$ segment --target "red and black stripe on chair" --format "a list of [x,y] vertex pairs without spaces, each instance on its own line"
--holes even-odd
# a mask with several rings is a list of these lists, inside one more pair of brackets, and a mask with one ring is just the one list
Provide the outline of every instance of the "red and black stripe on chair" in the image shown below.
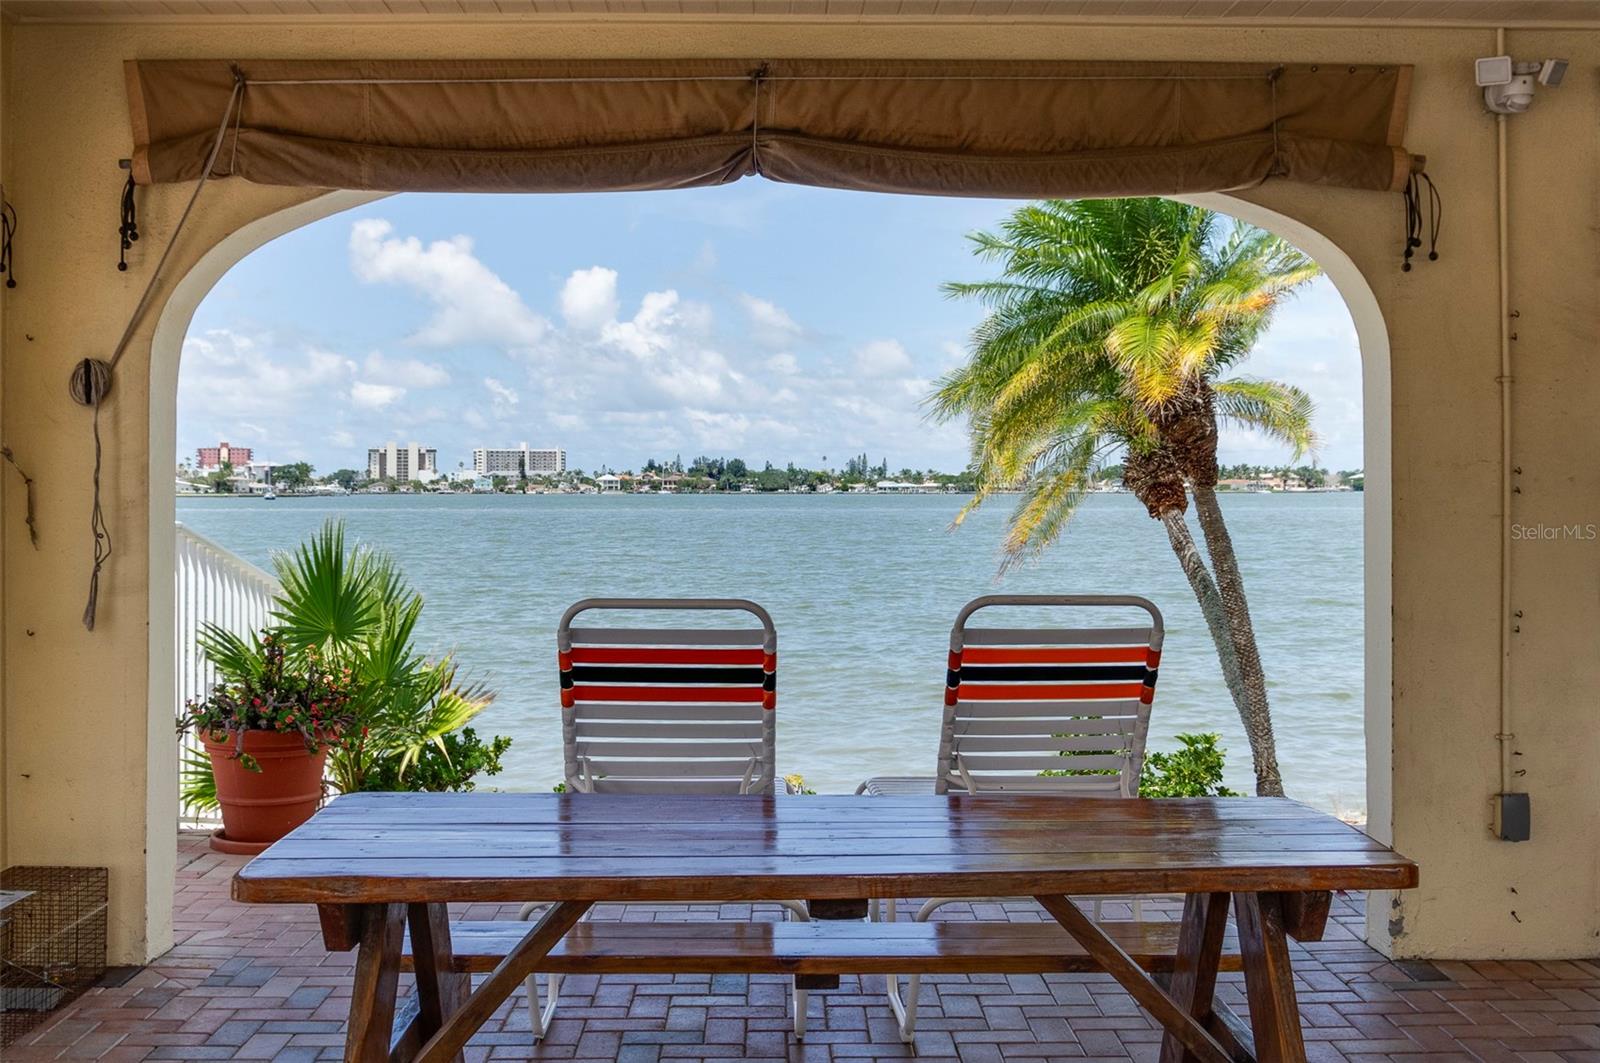
[[[1161,654],[1163,623],[1158,608],[1137,596],[1073,595],[993,595],[976,599],[961,610],[952,629],[947,662],[945,706],[935,791],[1050,790],[1128,796],[1136,790]],[[975,626],[974,616],[987,609],[986,617],[1021,608],[1031,609],[1030,618],[1061,615],[1062,624],[1033,622],[1028,626]],[[1149,619],[1145,623],[1089,626],[1065,618],[1124,616],[1137,609]]]
[[[774,712],[776,705],[776,635],[769,615],[757,604],[740,599],[587,599],[568,609],[557,632],[567,786],[579,792],[688,793],[772,793],[774,784]],[[711,616],[717,614],[753,617],[760,626],[599,626],[574,623],[583,614],[596,611]]]

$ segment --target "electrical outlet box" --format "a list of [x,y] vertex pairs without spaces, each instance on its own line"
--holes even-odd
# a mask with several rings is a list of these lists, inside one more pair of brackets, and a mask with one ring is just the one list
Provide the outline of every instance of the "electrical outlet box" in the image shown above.
[[1531,835],[1531,813],[1529,795],[1525,793],[1504,793],[1496,795],[1495,834],[1501,840],[1517,842],[1530,840]]

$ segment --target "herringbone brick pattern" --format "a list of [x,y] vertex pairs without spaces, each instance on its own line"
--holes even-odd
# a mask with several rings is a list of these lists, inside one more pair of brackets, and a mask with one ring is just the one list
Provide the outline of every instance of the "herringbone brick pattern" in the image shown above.
[[[328,954],[322,949],[314,913],[303,907],[237,906],[228,899],[228,880],[242,860],[211,854],[200,836],[184,836],[180,848],[176,948],[120,986],[94,990],[5,1054],[8,1063],[41,1060],[273,1059],[286,1063],[340,1058],[353,954]],[[1325,941],[1294,949],[1300,1005],[1312,1060],[1462,1060],[1600,1063],[1600,965],[1585,962],[1392,964],[1360,942],[1361,899],[1341,898]],[[854,1063],[913,1055],[897,1037],[879,979],[845,979],[839,992],[812,994],[808,1038],[798,1045],[790,1035],[786,982],[780,978],[683,976],[568,978],[550,1037],[534,1050],[523,995],[513,999],[469,1046],[468,1059],[654,1063],[731,1059]],[[1128,996],[1103,976],[989,977],[925,979],[915,1056],[924,1063],[1039,1063],[1049,1060],[1151,1060],[1157,1055],[1159,1033]],[[751,918],[750,906],[728,905],[714,910],[640,906],[599,910],[596,918]],[[1029,903],[950,906],[941,917],[1034,920],[1043,915]],[[513,918],[515,909],[478,905],[457,914],[472,918]],[[1242,1012],[1242,987],[1233,975],[1220,990]],[[1146,907],[1172,916],[1176,907],[1158,903]],[[755,917],[778,918],[776,908]]]

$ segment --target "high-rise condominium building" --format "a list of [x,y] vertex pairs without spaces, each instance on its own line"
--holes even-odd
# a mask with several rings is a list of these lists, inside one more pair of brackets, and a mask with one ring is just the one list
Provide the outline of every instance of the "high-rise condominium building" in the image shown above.
[[429,482],[437,477],[437,451],[433,448],[425,448],[415,442],[402,447],[393,442],[368,450],[368,477],[373,480],[392,479],[402,483],[412,481]]
[[213,447],[197,447],[197,467],[201,472],[220,468],[225,463],[237,468],[248,465],[252,462],[253,454],[252,448],[232,445],[224,441]]
[[537,476],[560,474],[566,472],[566,454],[563,448],[530,448],[524,443],[518,447],[494,448],[482,447],[473,449],[473,469],[478,475],[515,477],[520,475]]

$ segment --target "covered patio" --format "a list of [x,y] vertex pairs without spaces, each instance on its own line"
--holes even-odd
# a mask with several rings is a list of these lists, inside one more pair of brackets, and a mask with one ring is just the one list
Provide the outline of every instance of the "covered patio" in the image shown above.
[[[1276,87],[1276,70],[1363,72],[1368,111],[1396,116],[1356,158],[1282,153],[1276,101],[1242,166],[1170,189],[1275,230],[1321,261],[1351,307],[1361,335],[1367,420],[1365,710],[1370,837],[1417,862],[1419,889],[1339,897],[1325,941],[1292,945],[1307,1049],[1314,1056],[1600,1060],[1600,714],[1600,552],[1600,434],[1594,279],[1600,275],[1600,4],[1375,2],[1019,3],[733,2],[237,3],[10,0],[0,10],[0,180],[8,218],[0,335],[0,441],[30,482],[0,467],[0,866],[90,865],[109,869],[108,979],[6,1052],[8,1058],[338,1058],[353,955],[324,951],[312,908],[236,906],[226,892],[240,861],[207,853],[198,837],[175,834],[172,463],[178,350],[196,303],[234,262],[276,235],[399,187],[328,179],[279,178],[214,180],[147,294],[160,251],[183,218],[204,144],[180,127],[167,146],[162,177],[137,191],[141,241],[117,270],[115,208],[144,129],[124,64],[178,60],[177,85],[200,69],[201,94],[231,88],[228,63],[256,58],[287,63],[269,82],[293,83],[302,60],[350,71],[362,63],[693,63],[733,85],[716,144],[741,153],[756,137],[742,92],[760,88],[768,60],[808,63],[1239,63]],[[804,1046],[785,1040],[784,982],[776,976],[575,977],[548,1043],[534,1050],[518,995],[467,1048],[468,1058],[627,1059],[906,1055],[877,985],[818,995]],[[1104,975],[930,978],[916,1048],[927,1059],[1154,1057],[1161,1030]],[[1437,260],[1401,261],[1412,219],[1374,161],[1412,163],[1424,156],[1449,208]],[[1571,73],[1524,114],[1486,114],[1474,59],[1569,60]],[[94,413],[67,391],[75,367],[125,353]],[[605,916],[649,921],[684,914],[637,904]],[[984,914],[1037,922],[1041,911],[1022,901]],[[798,153],[783,179],[813,180],[818,160]],[[699,915],[745,920],[749,911],[731,904]],[[1240,985],[1228,975],[1219,993],[1242,1009]]]

